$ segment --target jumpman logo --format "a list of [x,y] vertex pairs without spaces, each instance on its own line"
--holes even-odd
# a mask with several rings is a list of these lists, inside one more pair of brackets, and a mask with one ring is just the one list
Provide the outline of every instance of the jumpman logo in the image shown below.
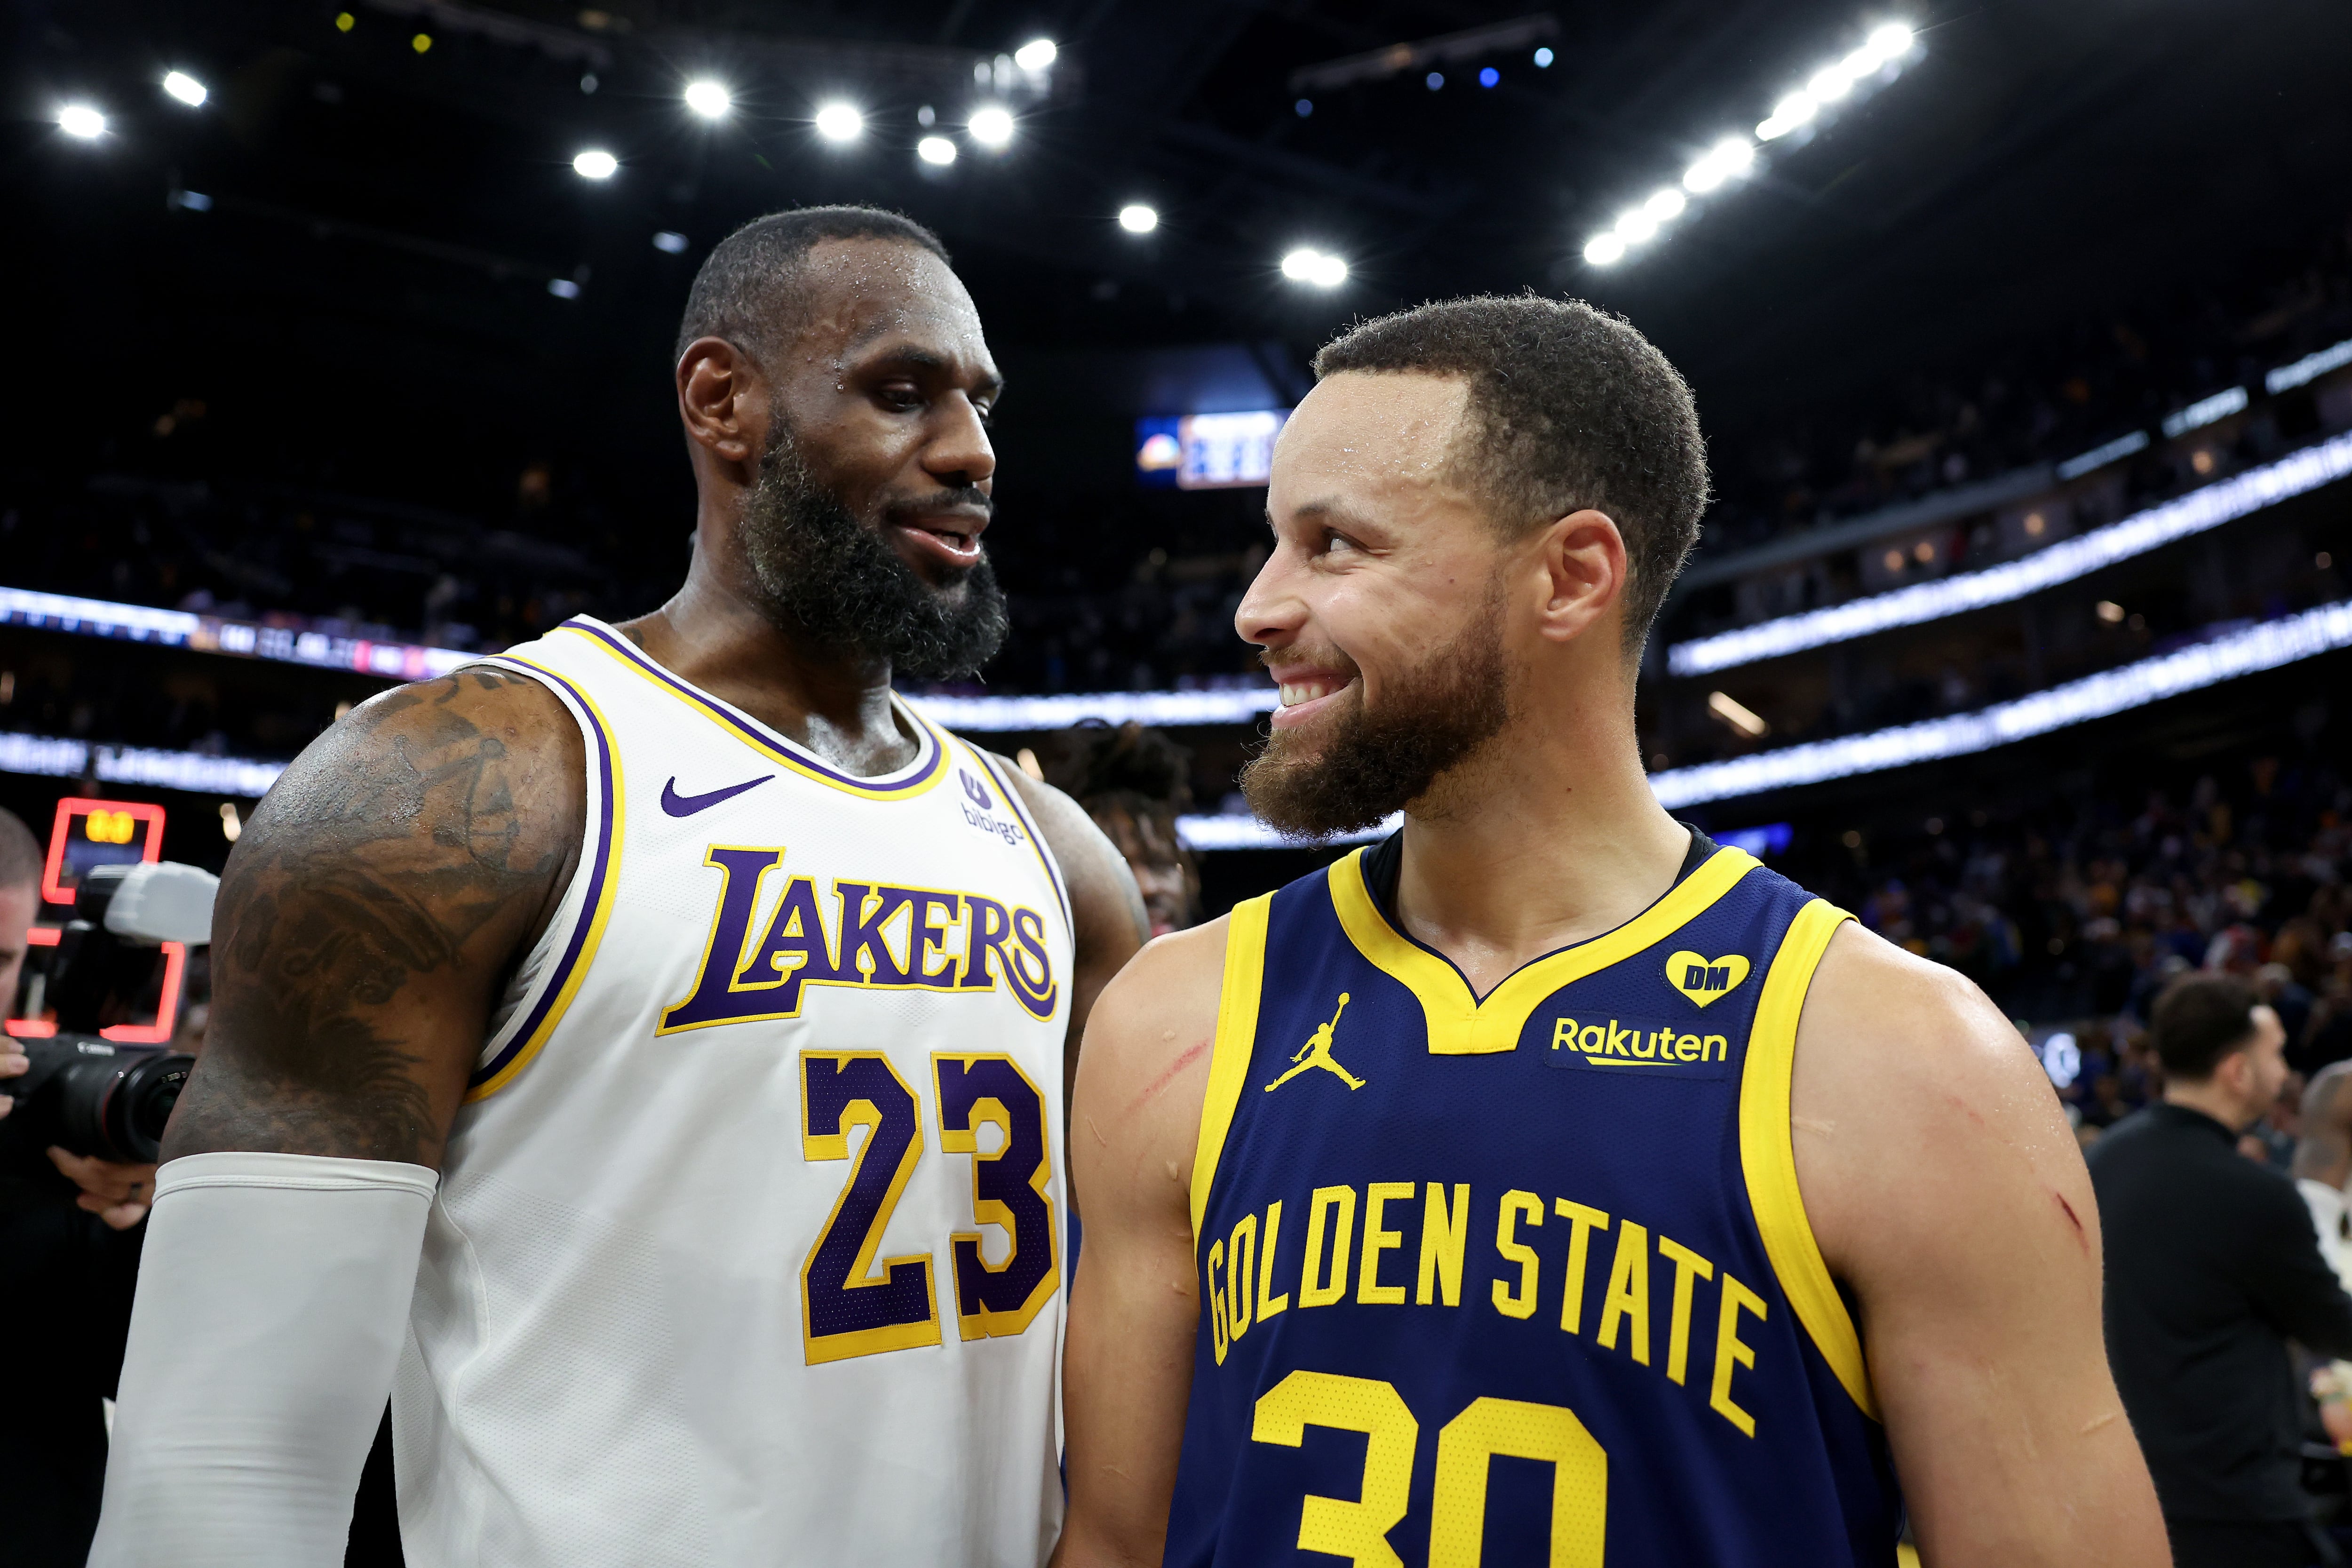
[[1268,1093],[1312,1068],[1323,1068],[1341,1079],[1351,1091],[1363,1086],[1365,1080],[1350,1073],[1332,1058],[1333,1035],[1340,1016],[1350,998],[1348,993],[1340,993],[1339,1005],[1331,1020],[1317,1027],[1310,1038],[1291,1058],[1295,1065],[1264,1089]]

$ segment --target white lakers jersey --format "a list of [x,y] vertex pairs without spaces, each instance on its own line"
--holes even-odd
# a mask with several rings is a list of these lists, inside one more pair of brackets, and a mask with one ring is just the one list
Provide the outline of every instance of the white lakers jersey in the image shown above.
[[419,1568],[749,1568],[845,1564],[1038,1564],[1053,1544],[1062,1509],[1056,1469],[1063,1227],[1062,1066],[1074,942],[1059,872],[1012,787],[975,752],[898,707],[920,742],[915,761],[888,777],[853,778],[664,669],[605,625],[582,617],[491,662],[544,683],[576,716],[586,740],[589,807],[581,863],[561,908],[511,986],[446,1149],[394,1402],[401,1518],[408,1561]]

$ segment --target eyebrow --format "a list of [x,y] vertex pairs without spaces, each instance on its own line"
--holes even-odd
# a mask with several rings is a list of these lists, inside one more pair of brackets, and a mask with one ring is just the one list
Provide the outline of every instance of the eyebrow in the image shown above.
[[[1378,520],[1356,510],[1337,497],[1324,497],[1304,503],[1293,509],[1293,516],[1303,519],[1330,521],[1349,529],[1381,527]],[[1268,525],[1275,525],[1269,510]]]
[[[885,350],[866,363],[893,363],[938,374],[951,374],[958,366],[953,359],[934,350],[909,343]],[[989,371],[981,373],[974,387],[975,391],[996,396],[1002,396],[1004,382],[1001,374]],[[858,352],[893,329],[885,326],[849,344],[853,355],[863,358]]]

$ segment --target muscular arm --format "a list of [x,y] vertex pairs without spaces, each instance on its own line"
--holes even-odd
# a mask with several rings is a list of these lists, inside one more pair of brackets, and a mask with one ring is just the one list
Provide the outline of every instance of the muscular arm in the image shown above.
[[1132,874],[1123,858],[1086,812],[1063,791],[1030,778],[1008,761],[1003,770],[1019,790],[1064,877],[1071,901],[1076,951],[1065,1058],[1065,1106],[1073,1104],[1081,1043],[1097,997],[1149,939],[1150,925]]
[[1942,1568],[2007,1568],[2091,1564],[2158,1568],[2169,1559],[2154,1493],[2108,1370],[2102,1331],[2100,1226],[2087,1172],[2046,1079],[2011,1025],[1972,984],[1848,924],[1832,941],[1801,1014],[1791,1106],[1800,1190],[1827,1264],[1857,1300],[1869,1370],[1924,1559]]
[[310,1154],[413,1163],[436,1168],[502,983],[559,902],[578,856],[586,810],[583,741],[567,710],[534,681],[475,668],[429,683],[398,689],[363,705],[307,751],[265,799],[229,858],[215,910],[213,950],[215,993],[207,1047],[177,1105],[163,1146],[164,1159],[220,1150]]
[[1178,1465],[1199,1311],[1189,1198],[1201,1110],[1207,1087],[1227,921],[1154,941],[1103,993],[1087,1037],[1075,1101],[1073,1166],[1087,1202],[1085,1240],[1073,1295],[1065,1365],[1069,1510],[1054,1562],[1057,1568],[1108,1568],[1160,1563]]

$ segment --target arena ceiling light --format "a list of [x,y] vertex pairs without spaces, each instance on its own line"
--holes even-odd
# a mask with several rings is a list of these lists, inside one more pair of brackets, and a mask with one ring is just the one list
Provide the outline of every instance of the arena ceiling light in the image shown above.
[[684,89],[684,100],[690,110],[705,119],[717,120],[724,117],[730,111],[732,104],[731,94],[724,85],[715,80],[705,79],[692,81]]
[[1845,100],[1858,84],[1910,54],[1917,40],[1914,29],[1901,23],[1885,23],[1873,30],[1859,47],[1816,71],[1801,89],[1780,100],[1769,117],[1756,127],[1757,139],[1769,142],[1815,121],[1823,107]]
[[1705,194],[1718,188],[1728,180],[1747,172],[1755,163],[1755,147],[1745,137],[1729,137],[1719,142],[1685,172],[1681,184],[1692,194]]
[[953,163],[959,154],[954,141],[943,136],[930,135],[922,138],[917,144],[917,155],[926,163],[943,167]]
[[614,155],[604,150],[592,149],[583,151],[575,155],[572,166],[578,175],[593,181],[600,181],[611,178],[617,171],[619,164]]
[[1759,142],[1771,142],[1814,123],[1826,105],[1847,99],[1864,81],[1888,74],[1918,47],[1916,32],[1905,24],[1889,22],[1874,28],[1858,47],[1811,74],[1805,87],[1780,99],[1769,117],[1757,126],[1753,138],[1741,133],[1723,137],[1687,167],[1676,186],[1666,186],[1616,219],[1610,228],[1587,239],[1581,254],[1590,265],[1612,266],[1657,237],[1689,208],[1689,197],[1712,195],[1757,169]]
[[187,73],[174,69],[167,73],[162,79],[162,86],[166,94],[182,103],[192,108],[203,106],[208,96],[208,90],[204,83]]
[[1057,47],[1051,39],[1038,38],[1024,44],[1013,55],[1014,63],[1026,72],[1040,72],[1051,66],[1057,58]]
[[814,115],[814,123],[819,135],[829,142],[844,143],[858,139],[865,129],[865,120],[861,111],[846,102],[832,101],[820,106]]
[[1147,205],[1138,203],[1122,206],[1118,216],[1120,226],[1129,233],[1140,235],[1151,232],[1159,224],[1159,216],[1155,209]]
[[1298,247],[1285,255],[1280,263],[1282,274],[1292,281],[1306,282],[1323,289],[1336,288],[1346,280],[1349,270],[1344,259],[1309,247]]
[[107,130],[107,120],[104,114],[89,104],[77,102],[62,106],[56,113],[56,123],[68,135],[85,141],[95,140],[104,135]]
[[968,120],[967,129],[973,141],[982,146],[993,150],[1006,147],[1013,138],[1014,121],[1011,113],[1001,106],[990,105],[975,110]]

